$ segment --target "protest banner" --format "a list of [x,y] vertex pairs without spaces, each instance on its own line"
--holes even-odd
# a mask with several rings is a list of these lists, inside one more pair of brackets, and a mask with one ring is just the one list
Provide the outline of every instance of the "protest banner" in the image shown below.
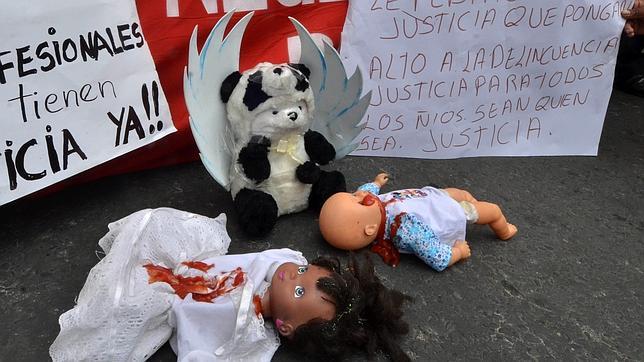
[[167,103],[137,17],[134,3],[111,0],[90,3],[78,0],[66,0],[64,6],[57,2],[35,0],[28,4],[5,3],[0,18],[2,45],[0,52],[0,98],[2,102],[2,134],[0,192],[0,204],[30,193],[154,141],[174,131]]
[[596,155],[610,95],[623,20],[619,11],[632,6],[633,0],[533,1],[517,0],[479,1],[473,0],[372,0],[351,2],[342,35],[341,53],[349,68],[359,66],[373,95],[367,117],[367,128],[359,138],[360,145],[353,155],[428,158],[449,158],[483,156],[572,155]]
[[197,152],[188,124],[188,116],[183,97],[183,71],[187,61],[189,39],[195,24],[200,26],[200,45],[216,21],[227,12],[237,9],[232,24],[249,11],[256,12],[244,39],[240,68],[248,68],[261,61],[284,62],[299,58],[296,31],[288,20],[290,15],[301,21],[318,40],[324,39],[337,47],[347,5],[346,0],[162,0],[84,2],[79,0],[63,0],[55,2],[36,0],[28,4],[5,2],[0,18],[0,106],[2,112],[0,131],[0,205],[47,187],[59,188],[109,175],[196,160]]
[[[527,1],[421,0],[352,0],[343,35],[342,55],[350,68],[360,64],[369,89],[375,91],[367,118],[368,128],[358,139],[360,146],[354,155],[443,158],[496,155],[521,155],[596,154],[611,86],[615,57],[623,22],[618,11],[632,6],[632,0],[567,2],[549,0],[534,4]],[[3,4],[0,55],[0,105],[2,109],[0,151],[0,205],[58,182],[56,188],[115,174],[195,160],[198,154],[188,127],[188,116],[183,99],[182,77],[187,58],[187,42],[194,26],[200,25],[200,45],[210,29],[225,12],[239,9],[231,24],[249,11],[256,11],[243,40],[240,70],[262,61],[283,62],[298,59],[296,35],[287,17],[292,16],[301,21],[318,40],[325,40],[338,47],[347,9],[347,0],[184,0],[128,1],[104,0],[94,4],[68,0],[51,4],[41,0],[26,7],[16,3]]]

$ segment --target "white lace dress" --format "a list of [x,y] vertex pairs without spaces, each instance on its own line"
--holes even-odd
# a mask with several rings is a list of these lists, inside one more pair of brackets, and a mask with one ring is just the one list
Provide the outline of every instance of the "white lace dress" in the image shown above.
[[[169,208],[159,208],[139,211],[109,225],[109,231],[98,243],[107,255],[90,272],[73,309],[62,314],[59,320],[61,331],[49,350],[53,361],[141,361],[147,359],[172,336],[171,344],[180,361],[269,361],[279,345],[279,338],[270,324],[265,325],[262,317],[256,313],[252,297],[263,295],[276,268],[284,262],[307,263],[301,253],[289,249],[269,250],[259,253],[226,255],[230,239],[225,228],[226,218],[223,213],[214,219]],[[212,277],[240,268],[245,274],[243,284],[209,302],[195,302],[189,294],[182,300],[167,283],[159,282],[150,284],[146,263],[170,268],[178,275],[192,276],[196,273]],[[183,261],[201,261],[214,266],[205,273],[182,265]]]

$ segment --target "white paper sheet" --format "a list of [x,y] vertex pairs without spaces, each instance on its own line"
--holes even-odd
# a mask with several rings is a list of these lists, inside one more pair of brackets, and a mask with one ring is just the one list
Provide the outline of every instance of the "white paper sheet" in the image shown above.
[[97,1],[69,0],[61,1],[31,0],[27,2],[3,1],[0,25],[0,205],[9,202],[147,144],[175,131],[165,96],[160,84],[148,46],[143,36],[134,1],[103,0]]
[[542,0],[538,1],[516,0],[479,1],[475,0],[352,0],[342,35],[341,53],[348,69],[358,66],[363,70],[368,90],[374,91],[367,117],[368,127],[358,138],[360,145],[353,155],[363,155],[426,158],[449,158],[483,156],[569,155],[596,155],[612,86],[615,63],[623,21],[619,10],[632,7],[633,1],[584,0],[580,1]]

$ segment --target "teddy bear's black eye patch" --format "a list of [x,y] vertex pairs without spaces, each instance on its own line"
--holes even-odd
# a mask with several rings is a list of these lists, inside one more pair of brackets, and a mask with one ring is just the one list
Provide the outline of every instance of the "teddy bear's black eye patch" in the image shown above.
[[278,113],[278,111],[273,111],[272,113],[273,115],[277,115]]
[[302,110],[302,106],[298,106],[299,109]]

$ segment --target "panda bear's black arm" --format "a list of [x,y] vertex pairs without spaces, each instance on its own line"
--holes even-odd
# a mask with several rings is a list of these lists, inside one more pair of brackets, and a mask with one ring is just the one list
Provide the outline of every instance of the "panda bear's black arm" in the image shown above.
[[257,139],[254,136],[249,143],[240,150],[237,162],[241,165],[246,176],[257,183],[261,182],[270,176],[271,168],[268,158],[268,154],[271,143],[269,139],[264,137]]
[[321,165],[326,165],[335,158],[335,149],[326,139],[323,135],[316,131],[308,130],[304,135],[304,143],[306,152],[311,160]]
[[299,181],[305,184],[312,184],[318,181],[321,171],[319,166],[315,162],[307,161],[303,164],[299,165],[296,169],[296,175]]

